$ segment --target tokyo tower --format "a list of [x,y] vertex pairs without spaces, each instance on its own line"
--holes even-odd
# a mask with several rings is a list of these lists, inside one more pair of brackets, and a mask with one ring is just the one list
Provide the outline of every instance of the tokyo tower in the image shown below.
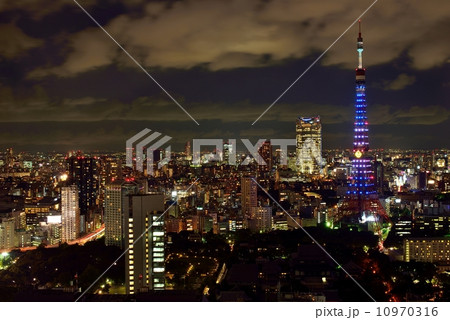
[[388,220],[386,213],[378,197],[374,181],[373,160],[369,152],[368,123],[366,97],[366,86],[365,75],[366,71],[363,67],[362,59],[363,47],[363,39],[361,33],[361,21],[359,21],[359,35],[357,39],[358,65],[356,69],[356,97],[355,104],[354,135],[352,163],[352,170],[349,178],[347,195],[340,204],[338,218],[342,224],[346,224],[353,225],[357,224],[361,226],[367,223],[367,228],[376,231],[380,236],[380,244],[382,247],[381,232],[381,224],[383,220]]

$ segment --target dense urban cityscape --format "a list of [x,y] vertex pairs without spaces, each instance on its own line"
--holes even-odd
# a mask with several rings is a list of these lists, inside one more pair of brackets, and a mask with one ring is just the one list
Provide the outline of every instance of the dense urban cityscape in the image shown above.
[[[442,132],[441,148],[372,148],[370,98],[366,99],[366,76],[362,22],[356,19],[353,30],[357,28],[354,83],[348,83],[348,88],[354,88],[353,115],[346,130],[338,133],[354,139],[346,148],[327,148],[326,115],[296,110],[297,116],[286,125],[284,139],[276,139],[266,127],[259,138],[240,136],[231,139],[229,131],[192,140],[185,135],[184,148],[170,145],[172,137],[145,127],[137,127],[119,150],[108,149],[93,136],[88,137],[96,147],[82,150],[70,147],[56,151],[28,151],[5,138],[1,145],[10,145],[0,151],[0,301],[171,302],[351,302],[441,302],[450,300],[450,168],[447,132]],[[161,89],[197,124],[196,120],[159,84]],[[253,125],[271,108],[273,104],[254,121]],[[139,67],[138,62],[116,42]]]
[[[237,301],[348,301],[367,299],[339,268],[344,268],[377,299],[383,301],[446,301],[449,293],[450,232],[448,150],[373,150],[376,189],[388,218],[380,221],[369,218],[348,224],[342,221],[342,202],[348,190],[347,177],[351,169],[352,150],[327,150],[323,152],[324,168],[317,171],[303,162],[304,170],[298,171],[296,152],[289,153],[288,165],[270,165],[279,162],[280,153],[265,142],[263,157],[269,165],[239,166],[246,154],[238,154],[236,165],[229,165],[227,161],[209,161],[206,152],[201,165],[193,166],[189,143],[184,152],[174,153],[170,162],[150,177],[124,166],[126,153],[103,154],[15,153],[12,148],[2,153],[0,247],[2,251],[0,279],[2,299],[74,299],[112,263],[126,247],[131,249],[83,298],[90,301],[139,299]],[[336,264],[300,230],[300,226],[321,243],[340,264]],[[303,129],[305,118],[297,119],[297,131]],[[142,241],[132,242],[149,228]],[[313,124],[320,131],[316,118]]]

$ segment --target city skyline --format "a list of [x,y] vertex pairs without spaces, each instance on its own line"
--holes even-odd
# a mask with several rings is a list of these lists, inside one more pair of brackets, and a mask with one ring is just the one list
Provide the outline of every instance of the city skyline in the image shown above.
[[[165,2],[157,1],[93,2],[79,2],[100,22],[181,104],[200,123],[199,127],[163,93],[86,15],[75,3],[58,1],[42,11],[41,0],[28,0],[28,6],[6,2],[0,9],[4,22],[0,27],[8,35],[6,45],[0,52],[0,96],[2,101],[1,146],[30,151],[102,150],[121,151],[126,139],[147,126],[172,137],[174,149],[181,149],[186,142],[195,138],[292,138],[296,135],[294,119],[303,114],[319,114],[322,118],[323,148],[346,148],[351,140],[353,106],[350,68],[355,68],[353,53],[356,26],[350,29],[305,76],[252,127],[251,123],[354,21],[372,2],[360,3],[356,6],[346,1],[337,5],[332,1],[321,4],[287,2],[283,4],[250,1],[245,4],[232,3],[226,6],[219,1],[209,1],[206,7],[199,1]],[[434,0],[444,10],[430,10],[426,4],[413,0],[407,8],[397,3],[389,7],[379,2],[364,16],[364,33],[371,39],[365,61],[369,72],[368,97],[372,147],[417,149],[448,148],[448,142],[442,134],[449,126],[449,80],[448,45],[444,39],[448,29],[448,1]],[[234,21],[217,23],[210,16],[222,17],[233,13]]]
[[[40,301],[289,302],[450,302],[450,147],[447,134],[450,123],[450,44],[444,40],[450,30],[450,3],[446,0],[434,0],[442,11],[416,0],[402,0],[387,4],[377,0],[350,1],[239,0],[59,0],[48,3],[44,0],[5,1],[0,4],[0,39],[6,43],[0,49],[0,301]],[[430,307],[389,307],[377,309],[377,316],[397,316],[400,308],[407,310],[408,317],[427,315]],[[322,317],[321,305],[315,309],[316,318]],[[432,307],[433,318],[439,307]]]

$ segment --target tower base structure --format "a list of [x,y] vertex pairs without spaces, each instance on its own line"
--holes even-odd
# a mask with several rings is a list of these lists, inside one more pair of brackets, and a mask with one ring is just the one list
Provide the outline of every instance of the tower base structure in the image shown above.
[[383,232],[383,226],[385,223],[389,223],[390,220],[381,202],[376,194],[365,196],[350,196],[345,198],[339,203],[338,208],[337,222],[342,226],[355,227],[360,230],[371,231],[378,235],[379,239],[378,247],[381,251],[383,248],[383,243],[385,236]]

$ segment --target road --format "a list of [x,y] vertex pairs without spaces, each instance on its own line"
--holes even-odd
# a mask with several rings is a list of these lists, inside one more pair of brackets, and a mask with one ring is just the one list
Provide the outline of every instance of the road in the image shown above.
[[[86,235],[78,239],[67,242],[69,245],[80,244],[78,245],[83,245],[87,242],[94,240],[104,235],[105,228],[104,223],[101,227],[93,232]],[[22,252],[24,252],[37,249],[37,246],[29,246],[31,247],[13,248],[0,250],[0,253],[6,252],[10,252],[18,249]],[[54,244],[56,245],[48,245],[44,247],[46,248],[56,248],[60,245],[58,244]]]

